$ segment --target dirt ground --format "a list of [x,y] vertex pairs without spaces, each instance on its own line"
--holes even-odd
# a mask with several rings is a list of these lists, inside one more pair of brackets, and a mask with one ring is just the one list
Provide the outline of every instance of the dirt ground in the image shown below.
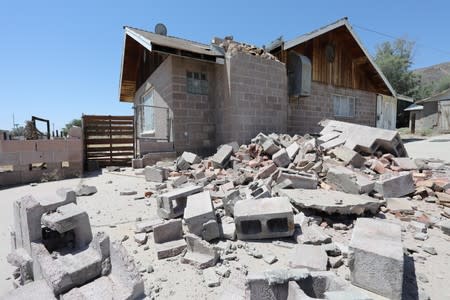
[[[142,272],[147,290],[151,290],[153,295],[160,299],[221,299],[242,299],[246,272],[259,272],[271,269],[286,268],[293,250],[275,245],[272,240],[247,243],[251,248],[255,247],[262,255],[275,254],[279,260],[271,266],[262,260],[248,255],[242,247],[247,244],[241,241],[230,242],[237,248],[234,252],[238,259],[227,264],[232,274],[227,278],[222,278],[220,287],[209,288],[203,280],[202,272],[189,265],[181,264],[178,256],[164,260],[157,260],[151,232],[146,246],[138,246],[133,237],[133,231],[137,218],[144,220],[156,218],[156,198],[135,200],[135,196],[142,196],[146,190],[147,184],[142,176],[135,175],[131,169],[121,172],[99,174],[86,178],[43,183],[33,187],[29,185],[0,190],[0,236],[4,242],[0,248],[0,295],[12,288],[11,273],[13,269],[6,263],[6,255],[10,251],[9,236],[9,227],[12,223],[12,202],[24,195],[46,193],[61,187],[74,188],[81,184],[95,185],[99,191],[91,196],[77,198],[79,205],[88,212],[93,231],[106,231],[112,239],[122,239],[126,234],[129,238],[123,243],[135,259]],[[429,239],[424,242],[413,240],[413,234],[406,229],[408,223],[404,222],[403,246],[416,249],[414,268],[417,280],[410,281],[407,288],[412,300],[419,295],[428,295],[433,299],[450,299],[450,288],[447,281],[450,276],[450,237],[443,234],[440,229],[434,228],[429,230]],[[348,245],[351,237],[351,231],[338,231],[327,227],[326,232],[333,236],[333,241],[341,242]],[[435,204],[421,201],[413,201],[419,211],[424,211],[439,218],[439,210]],[[430,255],[420,249],[425,243],[434,247],[438,254]],[[339,276],[346,277],[349,272],[346,265],[334,270]],[[137,190],[138,194],[134,196],[120,196],[120,191],[125,189]],[[381,213],[380,217],[394,219],[394,215]],[[155,272],[149,273],[145,271],[151,265]],[[384,298],[365,292],[375,299]],[[284,240],[293,246],[294,240]]]

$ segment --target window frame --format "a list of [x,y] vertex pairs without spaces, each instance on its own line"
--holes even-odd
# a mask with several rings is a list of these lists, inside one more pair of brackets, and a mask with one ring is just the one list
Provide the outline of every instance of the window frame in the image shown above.
[[190,70],[186,71],[186,90],[188,94],[201,95],[208,95],[209,91],[208,83],[208,79],[207,72],[201,72],[189,71]]
[[[149,90],[144,93],[141,97],[141,101],[140,102],[141,106],[140,113],[140,121],[141,119],[140,130],[141,130],[140,135],[142,137],[150,137],[155,135],[155,111],[154,107],[149,107],[145,105],[155,106],[154,105],[154,97],[155,95],[154,88],[150,88]],[[150,114],[152,114],[152,129],[150,130],[145,130],[146,128],[145,119],[146,111],[150,111]],[[147,104],[146,101],[148,100],[151,99],[151,104]],[[151,97],[147,96],[151,95]]]
[[[356,107],[357,99],[355,96],[336,94],[332,94],[332,98],[333,112],[334,117],[343,118],[355,118],[356,116]],[[335,101],[339,99],[339,106],[340,108],[342,104],[342,100],[346,100],[349,106],[346,110],[350,113],[348,114],[342,114],[342,109],[339,108],[336,112],[336,105]],[[353,110],[349,109],[351,108],[351,103],[350,105],[351,100],[353,103]]]

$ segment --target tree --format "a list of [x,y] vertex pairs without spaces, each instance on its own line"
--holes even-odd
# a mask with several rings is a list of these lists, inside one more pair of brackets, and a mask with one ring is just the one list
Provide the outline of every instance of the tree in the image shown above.
[[62,129],[62,132],[66,135],[71,127],[76,126],[80,127],[82,126],[81,121],[81,119],[73,119],[73,120],[66,124],[65,126],[66,127]]
[[412,72],[411,68],[413,60],[413,54],[415,43],[404,39],[396,39],[395,41],[389,42],[385,42],[377,46],[375,61],[381,69],[383,73],[387,78],[396,92],[400,94],[412,97],[416,99],[421,99],[430,95],[432,91],[430,87],[421,85],[421,78]]
[[11,136],[17,137],[20,136],[24,136],[25,131],[25,127],[23,126],[18,126],[14,128],[10,131]]
[[450,88],[450,76],[445,76],[440,79],[434,87],[434,93],[438,93]]

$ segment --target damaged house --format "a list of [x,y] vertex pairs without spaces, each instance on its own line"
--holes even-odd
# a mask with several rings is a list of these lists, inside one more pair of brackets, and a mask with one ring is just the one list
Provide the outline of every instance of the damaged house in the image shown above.
[[166,35],[166,28],[158,25],[154,33],[130,27],[124,27],[125,34],[120,84],[120,101],[134,104],[137,155],[190,151],[201,154],[208,154],[219,145],[231,141],[242,143],[249,140],[259,132],[315,133],[321,130],[316,123],[325,118],[384,128],[394,128],[397,102],[395,92],[358,39],[346,19],[342,19],[330,25],[290,41],[276,41],[264,49],[233,41],[232,36],[222,39],[216,38],[208,45]]

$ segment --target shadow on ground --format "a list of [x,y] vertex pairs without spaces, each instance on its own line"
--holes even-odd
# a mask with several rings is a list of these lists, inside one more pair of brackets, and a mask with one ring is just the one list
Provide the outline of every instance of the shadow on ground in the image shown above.
[[402,296],[402,300],[419,300],[417,281],[416,277],[414,261],[413,258],[406,255],[404,255],[404,272],[403,279]]

